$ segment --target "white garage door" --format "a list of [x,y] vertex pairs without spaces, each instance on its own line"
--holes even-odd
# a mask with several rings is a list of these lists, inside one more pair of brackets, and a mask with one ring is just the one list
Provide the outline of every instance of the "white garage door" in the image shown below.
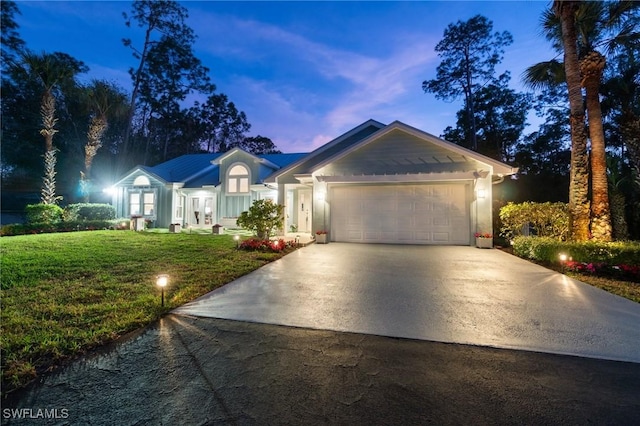
[[330,194],[331,210],[331,239],[335,241],[369,243],[422,244],[438,244],[465,245],[469,244],[469,214],[466,201],[466,186],[462,184],[439,185],[431,184],[419,185],[379,185],[341,186],[333,187]]

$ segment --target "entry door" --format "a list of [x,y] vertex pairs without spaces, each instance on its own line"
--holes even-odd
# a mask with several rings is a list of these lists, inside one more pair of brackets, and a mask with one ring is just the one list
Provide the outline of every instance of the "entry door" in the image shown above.
[[200,207],[200,198],[195,197],[191,199],[191,211],[189,219],[189,224],[198,225],[202,223],[203,217],[203,213]]
[[311,220],[311,190],[298,190],[298,232],[310,232]]

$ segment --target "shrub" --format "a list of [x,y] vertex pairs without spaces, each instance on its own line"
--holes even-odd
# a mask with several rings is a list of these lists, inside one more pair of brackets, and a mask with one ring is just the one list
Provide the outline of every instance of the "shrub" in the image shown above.
[[248,211],[243,212],[237,220],[237,225],[248,230],[253,231],[258,238],[264,240],[268,239],[272,231],[283,226],[283,216],[284,206],[273,203],[271,200],[255,200]]
[[63,209],[57,205],[53,204],[46,204],[41,203],[35,204],[27,205],[25,209],[27,223],[45,223],[49,224],[56,223],[62,220]]
[[241,249],[251,251],[266,251],[279,252],[284,250],[287,248],[293,247],[293,244],[287,243],[282,239],[277,240],[273,241],[256,238],[251,238],[242,242],[239,247]]
[[520,236],[513,239],[513,250],[515,255],[538,262],[548,264],[559,264],[559,254],[566,254],[569,260],[566,265],[569,269],[578,272],[618,277],[637,282],[640,278],[639,274],[640,256],[640,242],[564,242],[548,237],[528,237]]
[[65,221],[99,220],[113,220],[116,216],[115,208],[109,204],[85,203],[79,203],[77,204],[72,204],[66,207],[63,217]]
[[563,203],[539,203],[527,202],[516,204],[511,202],[501,208],[499,213],[501,224],[501,236],[510,240],[522,234],[523,228],[527,226],[533,228],[534,234],[540,237],[549,237],[563,241],[567,239],[569,230],[569,217],[567,204]]

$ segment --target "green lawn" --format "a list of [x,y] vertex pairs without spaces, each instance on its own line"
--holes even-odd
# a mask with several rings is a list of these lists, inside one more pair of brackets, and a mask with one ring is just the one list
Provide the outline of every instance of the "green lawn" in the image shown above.
[[[52,368],[96,346],[101,345],[157,319],[164,313],[282,256],[284,254],[238,251],[232,235],[139,233],[127,231],[95,231],[7,237],[0,238],[1,293],[0,334],[3,392],[25,384],[42,372]],[[164,308],[160,304],[160,291],[155,285],[155,276],[167,273],[170,277]]]

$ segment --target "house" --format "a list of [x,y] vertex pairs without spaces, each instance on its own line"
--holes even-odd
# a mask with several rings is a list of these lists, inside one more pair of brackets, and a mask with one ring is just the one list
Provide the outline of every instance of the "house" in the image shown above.
[[474,232],[492,233],[492,188],[507,176],[516,173],[517,169],[419,130],[398,121],[385,125],[374,120],[369,120],[308,154],[282,154],[254,155],[236,148],[226,153],[186,155],[152,167],[137,166],[115,184],[114,204],[120,217],[141,215],[163,228],[177,222],[185,226],[208,227],[215,223],[234,228],[236,218],[257,199],[271,199],[285,206],[286,220],[282,232],[313,233],[323,230],[328,231],[330,241],[376,243],[472,245]]

